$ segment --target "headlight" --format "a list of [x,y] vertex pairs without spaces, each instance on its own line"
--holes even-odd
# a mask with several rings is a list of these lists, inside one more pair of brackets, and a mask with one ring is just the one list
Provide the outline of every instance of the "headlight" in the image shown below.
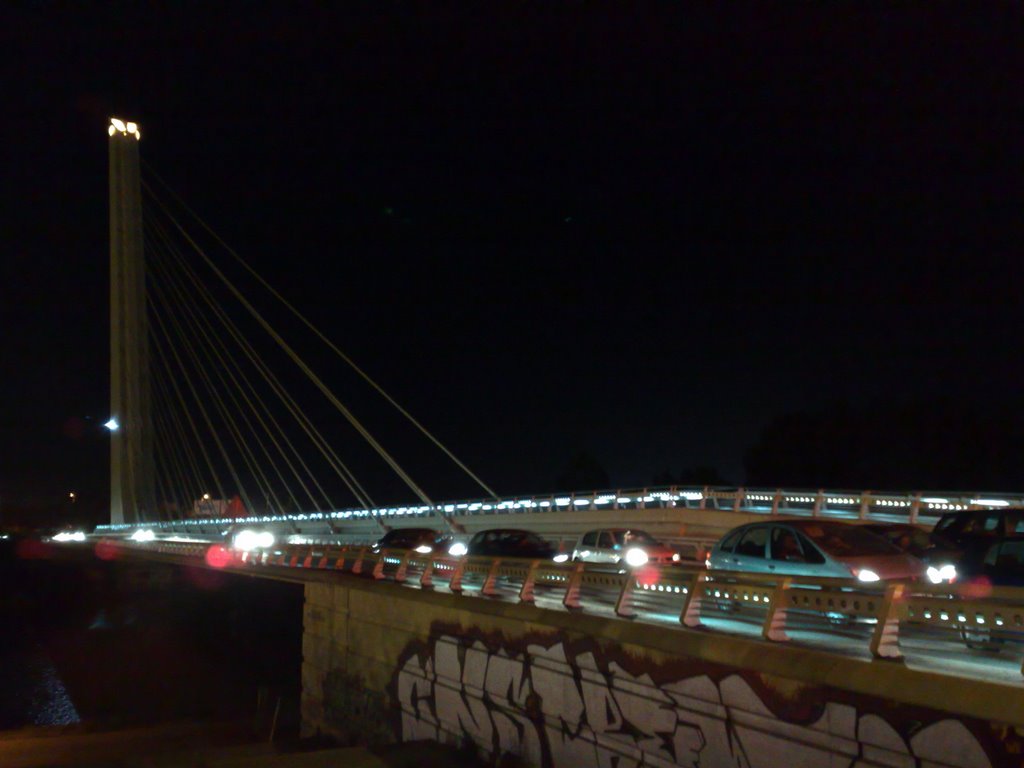
[[422,554],[428,554],[432,552],[432,547],[424,544],[425,545],[420,545],[415,548],[415,552]]
[[62,542],[69,541],[83,542],[87,539],[85,533],[81,531],[69,532],[65,531],[52,536],[53,540]]
[[467,546],[461,542],[456,542],[450,547],[448,552],[450,556],[456,557],[460,557],[467,554],[468,550]]
[[275,537],[270,531],[263,531],[256,534],[256,546],[259,548],[269,548],[273,546],[275,542]]
[[872,570],[868,569],[862,569],[857,571],[856,576],[859,581],[866,582],[875,582],[880,581],[880,576]]
[[553,556],[553,561],[557,563],[563,563],[568,561],[569,557],[568,553],[560,553]]
[[138,542],[147,542],[155,540],[155,534],[152,529],[138,529],[130,536],[131,540]]
[[626,563],[631,567],[638,567],[647,563],[649,558],[647,554],[644,550],[637,548],[632,548],[626,551],[625,557]]
[[672,557],[672,561],[674,562],[678,562],[682,559],[679,553],[673,553]]
[[257,538],[257,534],[254,530],[244,529],[235,534],[231,545],[236,549],[244,551],[252,551],[258,546],[256,542]]
[[955,565],[946,563],[937,568],[934,566],[928,566],[926,573],[928,578],[932,583],[937,584],[944,582],[953,582],[957,576]]

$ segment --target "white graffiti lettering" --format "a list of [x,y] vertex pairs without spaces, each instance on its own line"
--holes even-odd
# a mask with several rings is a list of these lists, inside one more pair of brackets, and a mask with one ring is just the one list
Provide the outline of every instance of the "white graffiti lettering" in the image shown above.
[[884,718],[843,703],[828,702],[815,723],[791,723],[776,717],[739,673],[728,676],[716,683],[702,674],[658,686],[647,673],[635,676],[614,661],[603,667],[590,651],[569,658],[562,643],[530,645],[518,656],[500,648],[496,653],[478,641],[469,644],[450,634],[435,639],[428,652],[411,656],[398,672],[395,690],[402,710],[402,739],[469,740],[491,756],[511,753],[544,768],[576,766],[662,766],[768,768],[882,765],[939,768],[988,768],[991,760],[968,728],[956,719],[939,719],[905,738]]

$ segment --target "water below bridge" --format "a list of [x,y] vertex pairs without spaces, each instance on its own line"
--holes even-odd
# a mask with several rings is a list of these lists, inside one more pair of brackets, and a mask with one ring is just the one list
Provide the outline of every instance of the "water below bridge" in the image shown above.
[[258,700],[271,708],[280,696],[284,713],[296,711],[300,685],[303,593],[301,587],[197,569],[119,563],[95,557],[80,563],[54,558],[44,544],[27,540],[0,541],[0,730],[36,725],[60,725],[84,721],[127,726],[186,719],[229,719],[256,716]]

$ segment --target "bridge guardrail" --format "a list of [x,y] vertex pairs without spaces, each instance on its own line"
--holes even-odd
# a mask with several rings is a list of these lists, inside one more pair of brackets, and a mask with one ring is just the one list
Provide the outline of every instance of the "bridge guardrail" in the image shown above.
[[380,518],[394,519],[439,516],[467,517],[524,513],[556,513],[598,509],[635,510],[666,508],[703,509],[776,515],[818,516],[883,521],[918,522],[923,518],[935,518],[948,511],[974,508],[1024,506],[1024,494],[993,494],[958,491],[884,492],[863,491],[695,486],[664,486],[647,488],[599,490],[558,494],[524,495],[500,499],[476,499],[440,503],[435,505],[409,505],[363,509],[351,509],[231,518],[197,518],[97,526],[96,533],[104,534],[133,530],[142,525],[168,530],[216,529],[243,523],[287,523],[295,526],[323,521],[330,530],[347,522]]
[[[223,564],[240,568],[280,567],[331,570],[401,583],[417,580],[420,588],[433,588],[439,578],[452,593],[496,596],[502,594],[498,586],[515,591],[517,601],[535,603],[537,589],[561,595],[561,604],[567,610],[586,610],[585,597],[595,600],[622,620],[656,614],[674,614],[682,625],[692,629],[706,628],[710,620],[742,611],[761,622],[761,636],[773,642],[789,642],[791,631],[804,628],[801,617],[817,620],[813,632],[844,631],[858,625],[872,626],[867,645],[873,658],[900,658],[900,629],[911,624],[973,647],[993,649],[1008,641],[1024,643],[1024,589],[927,585],[917,582],[892,582],[869,586],[854,580],[771,575],[706,569],[695,564],[664,566],[649,565],[626,573],[587,564],[535,559],[423,554],[408,550],[372,551],[369,547],[293,546],[248,553],[189,542],[136,542],[120,540],[117,545],[136,549],[204,558],[210,546],[220,548],[229,555]],[[612,604],[609,593],[617,596]]]

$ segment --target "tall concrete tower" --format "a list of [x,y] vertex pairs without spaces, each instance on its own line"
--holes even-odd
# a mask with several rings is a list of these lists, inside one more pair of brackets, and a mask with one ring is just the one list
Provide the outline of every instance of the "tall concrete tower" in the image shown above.
[[111,412],[111,516],[112,524],[156,518],[152,425],[149,372],[139,153],[140,131],[135,123],[112,118],[109,127],[110,267]]

